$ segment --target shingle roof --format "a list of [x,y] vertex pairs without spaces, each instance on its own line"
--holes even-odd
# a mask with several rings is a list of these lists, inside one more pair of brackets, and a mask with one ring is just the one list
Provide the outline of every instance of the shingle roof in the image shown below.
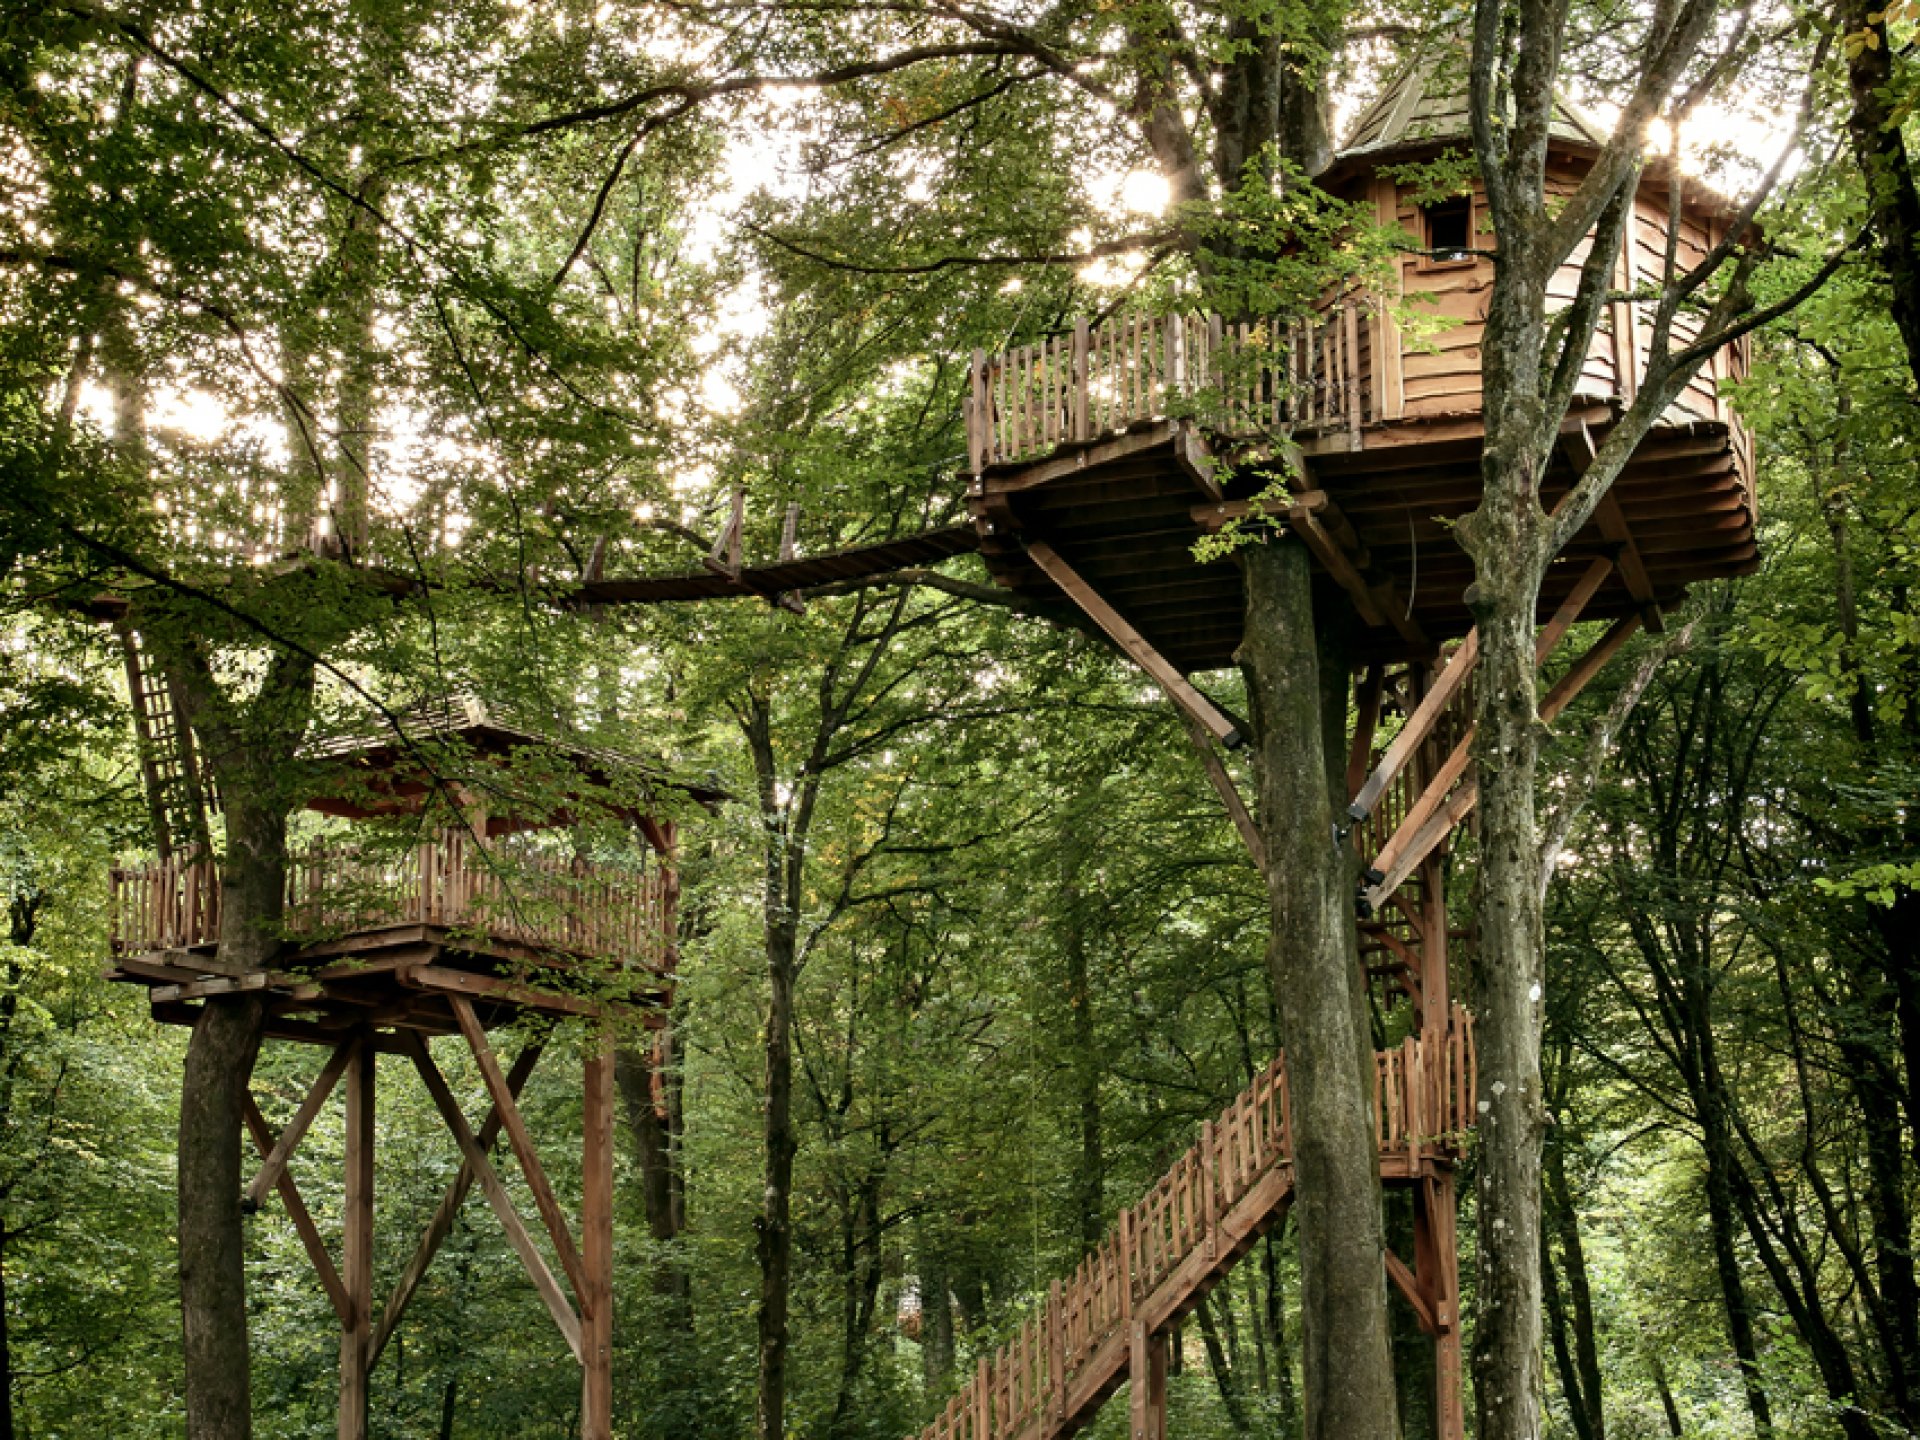
[[397,710],[366,731],[334,735],[306,746],[305,758],[312,760],[342,760],[362,769],[381,770],[406,763],[406,752],[413,744],[455,741],[493,752],[525,744],[565,757],[584,772],[650,789],[678,790],[704,805],[730,798],[714,778],[699,779],[676,773],[662,763],[601,746],[588,745],[566,738],[561,725],[529,715],[522,708],[486,699],[467,689],[427,698]]
[[[1449,49],[1420,57],[1400,72],[1356,118],[1336,159],[1341,161],[1469,140],[1468,79],[1465,53]],[[1585,148],[1597,148],[1605,144],[1609,133],[1563,94],[1557,96],[1550,132],[1553,137]]]

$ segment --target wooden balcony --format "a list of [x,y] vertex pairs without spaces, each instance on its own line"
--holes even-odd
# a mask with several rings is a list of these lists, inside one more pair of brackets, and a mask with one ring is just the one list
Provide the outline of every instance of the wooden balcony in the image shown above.
[[1227,323],[1217,316],[1118,316],[1096,328],[1083,319],[1069,335],[1057,335],[996,355],[976,352],[967,409],[969,452],[973,473],[1039,458],[1065,446],[1084,445],[1169,416],[1192,415],[1213,434],[1253,438],[1286,431],[1300,436],[1340,431],[1354,437],[1373,420],[1371,341],[1375,327],[1372,304],[1349,296],[1332,304],[1316,319],[1274,323]]
[[[452,992],[560,1014],[590,1013],[604,1001],[645,1004],[663,998],[677,959],[672,937],[676,876],[667,868],[630,869],[538,855],[497,843],[484,849],[464,831],[449,831],[395,853],[326,845],[299,852],[289,860],[283,953],[274,972],[232,975],[217,966],[222,894],[217,864],[169,861],[111,872],[109,936],[116,977],[147,984],[160,1019],[190,1020],[187,1002],[230,989],[265,989],[280,1015],[345,1023],[378,1012],[392,1023],[436,1033],[456,1028],[444,998]],[[292,1038],[321,1038],[286,1029]]]

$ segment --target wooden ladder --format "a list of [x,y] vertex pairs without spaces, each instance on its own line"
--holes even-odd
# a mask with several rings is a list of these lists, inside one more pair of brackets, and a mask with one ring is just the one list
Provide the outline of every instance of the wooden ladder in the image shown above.
[[116,627],[121,642],[139,755],[158,852],[164,861],[180,849],[204,853],[209,843],[208,812],[214,801],[210,784],[199,765],[191,728],[184,723],[172,686],[145,658],[137,632],[125,624]]

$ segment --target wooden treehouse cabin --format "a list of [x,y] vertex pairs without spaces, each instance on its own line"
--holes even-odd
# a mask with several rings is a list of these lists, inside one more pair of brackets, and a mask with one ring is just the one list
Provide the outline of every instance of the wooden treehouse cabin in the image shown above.
[[[209,997],[251,990],[265,998],[268,1037],[324,1047],[328,1055],[300,1105],[278,1126],[249,1097],[248,1126],[263,1163],[242,1196],[249,1211],[278,1195],[341,1324],[339,1436],[365,1440],[369,1377],[468,1195],[477,1183],[583,1373],[581,1436],[611,1440],[613,1021],[660,1028],[676,968],[675,812],[722,798],[714,787],[671,779],[659,767],[606,751],[559,743],[467,696],[404,712],[396,732],[317,745],[307,756],[309,810],[355,822],[347,838],[296,851],[288,864],[283,946],[272,970],[229,971],[220,961],[221,880],[218,862],[176,838],[208,832],[207,816],[181,815],[180,801],[207,795],[164,688],[146,685],[135,644],[127,647],[142,749],[168,855],[111,875],[111,979],[145,985],[155,1019],[189,1026]],[[425,1085],[464,1163],[383,1307],[373,1297],[375,1073],[379,1055],[405,1057]],[[586,1022],[582,1212],[577,1228],[554,1195],[516,1101],[547,1041],[538,1034],[504,1065],[489,1033],[526,1016]],[[317,1226],[289,1167],[301,1141],[343,1076],[347,1119],[342,1239],[338,1259]],[[647,864],[587,862],[559,844],[592,808],[643,836]],[[492,1108],[476,1123],[447,1085],[428,1042],[454,1034],[472,1052]],[[489,1153],[504,1132],[539,1213],[531,1224],[519,1214]],[[545,783],[530,793],[520,782],[521,761],[538,755]],[[559,1264],[557,1276],[533,1236],[542,1232]]]
[[[1449,528],[1479,500],[1480,343],[1493,266],[1481,192],[1425,203],[1390,168],[1468,147],[1465,97],[1416,67],[1370,105],[1320,183],[1406,235],[1391,294],[1331,293],[1307,319],[1232,323],[1201,315],[1114,318],[973,361],[967,412],[970,517],[992,577],[1042,610],[1104,633],[1168,691],[1202,750],[1211,779],[1256,856],[1260,840],[1217,745],[1237,746],[1236,725],[1204,692],[1204,672],[1229,667],[1244,630],[1238,567],[1195,559],[1195,542],[1258,505],[1307,545],[1316,563],[1316,607],[1349,609],[1356,633],[1348,812],[1362,868],[1360,963],[1404,1043],[1378,1056],[1376,1112],[1382,1183],[1410,1194],[1414,1254],[1386,1257],[1389,1285],[1434,1344],[1434,1434],[1464,1437],[1454,1168],[1476,1112],[1471,1020],[1450,998],[1444,858],[1448,836],[1472,812],[1471,677],[1479,651],[1464,597],[1472,570]],[[1082,1427],[1123,1383],[1129,1389],[1134,1440],[1164,1440],[1168,1340],[1179,1320],[1292,1200],[1286,1074],[1277,1059],[994,1356],[925,1432],[925,1440],[1052,1440]],[[1541,709],[1552,720],[1640,626],[1655,629],[1692,582],[1750,571],[1756,561],[1751,443],[1720,391],[1748,360],[1743,344],[1717,354],[1656,425],[1589,524],[1553,566],[1542,595],[1536,656],[1543,664],[1576,621],[1610,622],[1559,674]],[[1671,232],[1682,269],[1726,235],[1725,208],[1701,187],[1683,186],[1676,215],[1665,178],[1643,182],[1616,266],[1616,292],[1590,348],[1543,499],[1549,506],[1572,485],[1633,396],[1649,360],[1650,324],[1634,288],[1661,275]],[[1570,192],[1605,139],[1574,107],[1562,105],[1552,129],[1551,186]],[[1573,297],[1581,252],[1556,277],[1554,295]],[[1683,316],[1674,343],[1698,333]],[[1270,499],[1277,472],[1289,493]]]

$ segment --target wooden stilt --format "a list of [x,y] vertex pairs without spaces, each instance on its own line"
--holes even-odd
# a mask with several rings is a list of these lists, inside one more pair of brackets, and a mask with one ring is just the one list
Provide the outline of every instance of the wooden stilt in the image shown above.
[[1167,1440],[1166,1417],[1168,1360],[1168,1338],[1165,1332],[1150,1332],[1143,1321],[1136,1321],[1132,1329],[1129,1380],[1131,1434],[1134,1440]]
[[368,1416],[368,1385],[371,1327],[374,1196],[375,1089],[376,1049],[363,1031],[346,1066],[345,1179],[343,1211],[343,1250],[342,1277],[349,1305],[349,1317],[343,1325],[341,1338],[338,1428],[339,1440],[366,1440]]
[[1457,1193],[1452,1170],[1439,1167],[1423,1178],[1415,1193],[1415,1229],[1416,1259],[1420,1281],[1431,1302],[1436,1325],[1435,1433],[1439,1440],[1464,1440],[1463,1350],[1459,1309],[1459,1263],[1456,1231]]
[[588,1039],[584,1081],[581,1250],[584,1285],[581,1299],[583,1334],[583,1371],[581,1440],[612,1440],[611,1354],[613,1319],[612,1253],[614,1066],[613,1040],[610,1031],[602,1027]]

